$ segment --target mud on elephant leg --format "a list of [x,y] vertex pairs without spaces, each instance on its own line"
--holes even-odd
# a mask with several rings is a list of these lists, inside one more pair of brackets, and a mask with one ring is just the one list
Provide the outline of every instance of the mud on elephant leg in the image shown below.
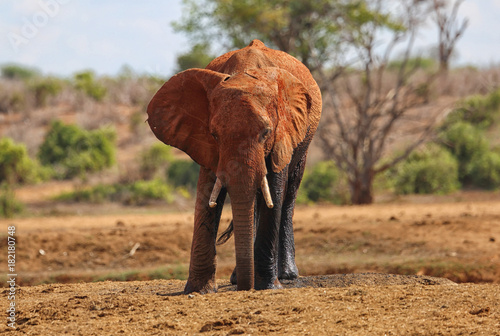
[[227,191],[223,188],[220,193],[217,200],[217,206],[211,209],[208,204],[211,192],[215,183],[215,175],[205,168],[201,167],[198,183],[193,236],[188,280],[184,290],[185,295],[193,292],[208,293],[217,291],[215,279],[216,266],[217,262],[216,257],[216,238],[223,206]]
[[305,151],[299,161],[289,176],[287,191],[283,204],[281,220],[279,232],[278,272],[278,278],[289,280],[295,279],[299,276],[298,269],[295,262],[295,248],[292,217],[293,216],[296,197],[304,173],[306,160],[306,153]]
[[259,197],[259,220],[255,242],[255,289],[273,289],[282,288],[278,278],[278,256],[279,234],[283,201],[286,188],[288,170],[285,169],[281,172],[268,174],[274,204],[273,208],[269,209],[261,197]]

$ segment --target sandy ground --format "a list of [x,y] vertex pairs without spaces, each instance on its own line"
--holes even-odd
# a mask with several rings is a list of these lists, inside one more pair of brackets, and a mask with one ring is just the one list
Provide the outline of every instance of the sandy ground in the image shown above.
[[[500,202],[483,200],[448,203],[380,204],[363,207],[344,207],[326,206],[300,207],[296,210],[295,225],[297,263],[302,277],[300,281],[286,284],[289,288],[276,291],[235,292],[226,280],[234,267],[233,239],[219,249],[219,294],[180,296],[185,280],[164,280],[169,276],[185,278],[188,263],[193,216],[191,212],[126,214],[123,210],[103,215],[81,215],[23,218],[1,221],[0,249],[7,252],[7,226],[16,226],[16,265],[18,274],[16,291],[16,332],[2,322],[0,331],[38,335],[176,335],[204,333],[218,335],[236,334],[339,335],[500,335]],[[5,272],[0,307],[6,312],[8,305]],[[363,272],[399,273],[405,276],[359,274]],[[231,212],[225,211],[221,227],[228,224]],[[1,253],[0,263],[6,266],[6,253]],[[143,281],[119,281],[87,282],[103,279]],[[430,275],[450,279],[458,283],[431,278]],[[320,276],[335,273],[347,275]]]
[[[155,280],[139,282],[105,282],[62,285],[58,284],[24,287],[18,293],[20,308],[17,327],[15,331],[4,325],[0,327],[0,331],[7,335],[27,334],[34,335],[189,335],[197,334],[220,335],[242,334],[253,335],[275,334],[280,335],[500,335],[500,285],[454,284],[443,283],[439,285],[423,284],[390,285],[358,284],[347,287],[293,288],[274,291],[261,291],[239,292],[229,291],[226,283],[219,283],[227,289],[216,294],[200,295],[177,295],[184,283],[178,280]],[[7,308],[3,299],[2,309]],[[324,287],[329,285],[327,281],[323,281]]]

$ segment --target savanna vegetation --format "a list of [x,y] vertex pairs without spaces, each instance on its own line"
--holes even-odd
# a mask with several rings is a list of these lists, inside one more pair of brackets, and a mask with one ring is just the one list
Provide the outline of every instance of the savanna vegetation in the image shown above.
[[[456,43],[466,31],[467,21],[458,19],[452,10],[459,2],[450,1],[450,8],[435,1],[401,1],[396,12],[389,12],[383,1],[291,1],[276,0],[268,2],[203,0],[185,0],[185,16],[173,24],[176,29],[190,38],[191,46],[177,58],[176,72],[193,67],[203,67],[221,51],[241,47],[257,37],[269,46],[289,52],[308,65],[324,92],[324,113],[317,139],[313,142],[312,153],[299,195],[298,203],[330,202],[337,204],[372,203],[377,193],[408,194],[447,194],[463,189],[494,190],[500,188],[500,111],[499,68],[452,67],[449,61]],[[12,216],[24,208],[15,198],[15,191],[25,185],[55,181],[72,184],[74,190],[51,196],[50,202],[116,202],[127,205],[142,205],[159,202],[170,204],[192,202],[198,173],[198,166],[180,152],[157,142],[145,123],[147,102],[167,78],[137,73],[125,65],[115,76],[101,76],[90,70],[82,70],[67,78],[43,74],[40,70],[14,64],[1,65],[0,93],[0,216]],[[415,38],[424,29],[435,29],[454,38],[449,41],[437,41],[429,48],[440,52],[418,53],[414,47]],[[438,24],[443,17],[448,17],[448,27]],[[384,45],[381,36],[390,37]],[[394,52],[396,44],[403,53]]]

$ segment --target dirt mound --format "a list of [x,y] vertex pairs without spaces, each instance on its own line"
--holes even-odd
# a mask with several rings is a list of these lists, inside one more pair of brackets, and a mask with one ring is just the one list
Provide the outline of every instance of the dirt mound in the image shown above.
[[[0,331],[6,334],[57,335],[65,334],[78,335],[173,335],[206,333],[210,335],[246,334],[261,335],[272,333],[287,335],[330,335],[335,334],[384,335],[448,335],[469,334],[500,335],[500,285],[454,284],[448,280],[426,277],[411,277],[375,274],[357,274],[314,277],[306,277],[285,285],[291,288],[281,290],[237,292],[226,282],[219,282],[220,292],[216,294],[198,295],[178,295],[186,282],[177,280],[163,280],[136,282],[110,282],[71,284],[54,284],[20,288],[17,297],[20,308],[17,318],[18,329],[14,331],[5,325],[0,326]],[[6,309],[6,300],[2,300],[2,309]]]

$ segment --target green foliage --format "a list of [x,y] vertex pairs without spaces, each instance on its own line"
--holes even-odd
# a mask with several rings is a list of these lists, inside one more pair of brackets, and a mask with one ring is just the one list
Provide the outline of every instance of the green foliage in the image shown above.
[[216,57],[209,53],[209,47],[207,43],[202,43],[193,45],[190,51],[177,57],[177,67],[176,72],[180,72],[192,68],[204,68]]
[[490,144],[486,137],[486,130],[499,120],[500,112],[500,89],[498,89],[485,96],[479,95],[475,95],[466,99],[453,111],[448,115],[441,128],[440,137],[443,143],[457,159],[459,163],[459,175],[460,181],[464,184],[487,189],[494,189],[500,187],[500,152],[495,149],[490,149]]
[[74,77],[75,88],[80,91],[81,91],[96,101],[101,101],[105,96],[107,92],[106,88],[95,80],[95,74],[91,71],[84,71],[75,74]]
[[116,130],[109,128],[102,128],[97,130],[89,131],[84,130],[75,125],[65,125],[59,121],[52,122],[52,124],[40,148],[38,156],[42,164],[54,167],[59,178],[71,178],[77,176],[83,176],[87,173],[96,172],[112,166],[115,162],[116,140]]
[[20,202],[15,199],[14,190],[13,192],[12,186],[7,183],[0,183],[0,217],[9,218],[13,217],[15,214],[19,213],[23,210],[23,206]]
[[489,150],[489,144],[483,132],[478,129],[468,122],[458,121],[440,133],[440,138],[444,144],[458,160],[459,178],[462,183],[467,183],[473,178],[470,174],[471,169],[470,166],[475,158],[484,156]]
[[189,160],[177,160],[172,162],[167,170],[167,178],[170,183],[176,187],[183,186],[190,190],[194,190],[196,189],[199,173],[199,166],[196,162]]
[[184,0],[183,17],[172,25],[176,30],[187,34],[194,43],[209,43],[215,41],[227,44],[233,48],[240,48],[246,46],[252,39],[259,39],[271,47],[276,48],[291,54],[308,66],[313,55],[319,58],[321,63],[331,61],[333,52],[337,52],[341,50],[345,34],[349,31],[355,39],[361,41],[366,31],[376,25],[390,29],[401,30],[401,25],[392,20],[389,15],[377,12],[371,8],[368,1],[358,1],[352,2],[337,0],[272,0],[268,1],[258,0]]
[[38,79],[29,84],[29,88],[33,93],[35,100],[35,105],[38,107],[42,107],[46,106],[47,100],[49,97],[57,95],[62,89],[61,81],[55,78],[51,77],[46,78]]
[[464,121],[483,129],[490,127],[498,118],[500,114],[500,89],[498,89],[485,96],[481,95],[474,95],[464,100],[461,105],[448,115],[443,127],[444,128],[448,127],[459,121]]
[[39,71],[35,69],[24,66],[13,64],[10,64],[2,66],[1,72],[2,76],[3,77],[7,79],[13,79],[26,80],[35,77],[39,75]]
[[62,201],[101,203],[108,201],[111,202],[119,202],[128,205],[144,205],[152,201],[163,201],[170,203],[174,200],[173,189],[171,186],[160,180],[159,179],[148,181],[138,181],[128,184],[99,185],[89,188],[61,194],[55,199]]
[[331,161],[324,161],[318,163],[309,170],[306,171],[299,190],[298,203],[321,202],[329,202],[337,204],[347,204],[349,197],[347,191],[343,188],[341,175],[335,164]]
[[47,171],[41,168],[37,162],[31,159],[28,155],[25,145],[21,144],[16,144],[11,138],[0,138],[0,183],[5,182],[11,185],[19,183],[35,183],[48,177]]
[[147,203],[147,201],[152,200],[163,200],[170,204],[173,200],[172,187],[164,182],[160,180],[153,180],[151,181],[138,181],[134,183],[130,186],[130,196],[125,203],[131,205],[139,205]]
[[[405,68],[410,69],[420,69],[428,71],[433,70],[437,68],[437,64],[435,60],[431,58],[424,58],[417,57],[406,60]],[[387,65],[387,69],[391,71],[397,71],[403,67],[403,59],[397,59],[392,61]]]
[[173,155],[170,147],[162,143],[156,143],[148,149],[144,151],[140,154],[140,174],[143,179],[150,179],[154,177],[161,169],[165,169],[168,164],[174,160]]
[[414,152],[403,162],[396,167],[395,178],[395,191],[399,194],[446,194],[459,189],[458,174],[458,162],[449,151],[436,144],[431,143],[422,149]]
[[500,154],[494,151],[491,151],[475,156],[468,166],[468,174],[471,178],[473,185],[481,188],[488,189],[496,189],[500,187]]

